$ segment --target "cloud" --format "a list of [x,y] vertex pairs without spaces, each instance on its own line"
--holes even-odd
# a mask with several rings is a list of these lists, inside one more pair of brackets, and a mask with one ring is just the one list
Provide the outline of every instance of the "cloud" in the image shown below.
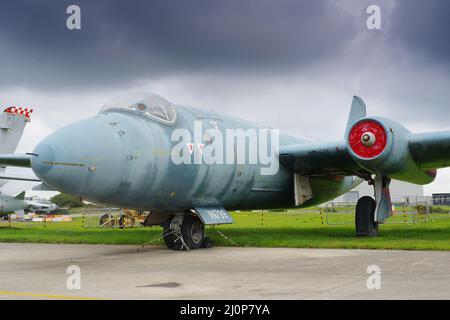
[[12,2],[2,3],[0,9],[0,37],[6,44],[0,51],[2,58],[0,64],[3,76],[0,80],[0,86],[22,85],[47,89],[51,88],[96,87],[125,86],[139,79],[154,78],[185,72],[256,72],[274,70],[288,72],[336,54],[357,32],[354,23],[344,11],[340,10],[330,0],[312,1],[283,0],[274,2],[269,0],[247,1],[164,0],[154,1],[135,0],[124,2],[98,1],[78,1],[82,15],[82,31],[69,31],[66,27],[66,8],[72,2],[66,1]]
[[450,21],[449,17],[450,9],[450,1],[430,0],[425,2],[420,0],[399,0],[392,13],[392,22],[389,29],[390,36],[392,37],[391,41],[395,44],[404,46],[412,54],[418,55],[422,59],[422,63],[432,62],[441,64],[445,64],[447,68],[450,63],[450,44],[449,40]]

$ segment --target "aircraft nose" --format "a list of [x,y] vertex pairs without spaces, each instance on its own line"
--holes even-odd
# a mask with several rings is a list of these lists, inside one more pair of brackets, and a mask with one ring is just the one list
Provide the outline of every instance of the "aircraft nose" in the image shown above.
[[90,118],[75,123],[62,128],[54,132],[39,143],[36,147],[34,151],[35,156],[32,157],[32,168],[35,174],[47,185],[57,190],[80,196],[84,193],[89,191],[89,187],[94,181],[98,162],[114,159],[113,152],[117,152],[117,147],[116,142],[103,122],[95,118]]
[[46,172],[48,172],[51,168],[50,163],[53,163],[55,158],[54,154],[54,150],[47,142],[45,138],[41,143],[38,144],[33,153],[35,155],[32,160],[32,168],[35,173],[40,177],[44,177]]

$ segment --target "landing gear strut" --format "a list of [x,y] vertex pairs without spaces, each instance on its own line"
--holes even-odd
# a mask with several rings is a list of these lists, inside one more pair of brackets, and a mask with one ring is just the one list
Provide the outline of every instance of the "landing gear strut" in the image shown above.
[[184,215],[177,215],[170,217],[164,226],[164,242],[169,249],[176,250],[186,250],[197,249],[205,245],[205,228],[203,223],[200,218],[191,214],[186,214]]
[[372,197],[362,197],[357,204],[355,216],[356,236],[367,237],[378,236],[378,225],[383,222],[393,214],[392,204],[389,186],[391,181],[389,177],[381,175],[376,175],[374,180],[370,177],[368,178],[369,184],[374,186],[375,201]]
[[378,222],[375,222],[375,217],[376,201],[372,197],[366,196],[359,199],[356,208],[355,219],[356,235],[360,237],[373,237],[378,235]]

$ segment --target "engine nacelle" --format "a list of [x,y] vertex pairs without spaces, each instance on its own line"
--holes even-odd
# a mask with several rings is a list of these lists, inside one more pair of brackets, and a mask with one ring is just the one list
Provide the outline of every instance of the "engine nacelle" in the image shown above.
[[436,170],[429,170],[425,171],[419,168],[412,157],[409,148],[409,139],[412,133],[397,122],[389,119],[377,117],[368,117],[355,122],[348,132],[348,143],[349,151],[353,159],[364,169],[372,173],[390,177],[399,180],[419,184],[427,184],[435,180],[436,174]]

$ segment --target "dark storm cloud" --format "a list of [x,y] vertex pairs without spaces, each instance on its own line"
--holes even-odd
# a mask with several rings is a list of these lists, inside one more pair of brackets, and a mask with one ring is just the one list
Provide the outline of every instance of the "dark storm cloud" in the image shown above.
[[450,25],[450,1],[444,0],[401,0],[396,5],[392,14],[389,30],[392,39],[399,44],[404,46],[413,53],[421,55],[425,57],[425,62],[443,62],[450,65],[450,43],[449,39]]
[[[107,87],[150,77],[154,78],[180,72],[225,71],[253,72],[257,70],[290,70],[335,54],[357,33],[354,21],[327,0],[312,1],[284,0],[280,1],[264,0],[233,0],[221,1],[215,0],[105,1],[14,1],[2,2],[0,6],[0,67],[2,71],[0,86],[49,87],[57,85],[64,87],[83,86]],[[82,11],[82,31],[69,31],[66,27],[66,9],[69,4],[78,4]]]

